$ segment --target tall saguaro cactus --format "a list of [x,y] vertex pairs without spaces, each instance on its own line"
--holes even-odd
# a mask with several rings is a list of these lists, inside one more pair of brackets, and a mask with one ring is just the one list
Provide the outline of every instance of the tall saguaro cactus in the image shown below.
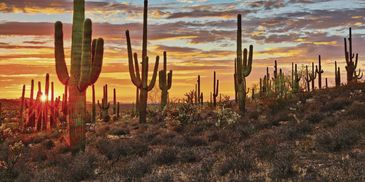
[[[358,64],[358,53],[353,53],[352,40],[352,30],[350,26],[349,31],[349,36],[346,40],[346,38],[344,38],[344,46],[345,56],[347,67],[346,65],[347,76],[347,80],[348,84],[354,82],[358,79],[361,79],[362,77],[361,70],[359,70],[359,73],[356,73],[356,69]],[[347,39],[348,41],[348,47],[347,44]]]
[[217,99],[219,91],[219,80],[216,79],[216,73],[214,70],[214,74],[213,87],[213,106],[216,107],[217,103]]
[[341,85],[341,76],[340,67],[337,66],[337,61],[335,61],[335,85],[336,87],[340,87]]
[[246,77],[250,75],[252,69],[253,51],[253,46],[251,45],[250,44],[249,51],[245,48],[242,55],[242,29],[241,16],[239,13],[238,17],[237,32],[237,50],[236,67],[235,74],[236,72],[235,80],[237,87],[238,97],[239,107],[241,114],[245,114],[246,89]]
[[[147,55],[147,29],[148,7],[148,0],[144,1],[143,25],[143,30],[142,53],[142,72],[140,75],[138,57],[137,53],[133,54],[129,32],[129,30],[126,31],[127,44],[128,56],[129,71],[131,80],[136,87],[140,89],[139,98],[140,96],[139,105],[139,119],[140,123],[145,123],[147,114],[147,102],[148,92],[154,88],[156,80],[158,70],[159,60],[159,56],[157,56],[153,72],[152,78],[149,84],[147,83],[148,79],[148,63],[149,59]],[[133,59],[134,56],[134,61]]]
[[302,77],[302,74],[298,74],[297,64],[294,65],[294,63],[292,63],[292,84],[291,82],[292,92],[294,93],[298,93],[298,92],[300,88],[300,81]]
[[322,89],[322,74],[325,72],[322,70],[321,61],[321,57],[319,54],[318,59],[319,59],[318,62],[318,68],[316,65],[316,72],[318,75],[318,85],[319,89]]
[[172,70],[169,71],[169,73],[167,73],[167,59],[166,50],[163,54],[164,58],[163,66],[163,70],[159,71],[159,87],[161,91],[161,109],[162,109],[167,105],[168,97],[168,90],[170,90],[172,85]]
[[87,87],[94,84],[97,80],[101,72],[104,48],[104,40],[101,38],[92,40],[92,23],[90,19],[85,19],[85,0],[74,0],[74,10],[73,15],[72,36],[71,59],[71,66],[70,75],[68,72],[65,60],[63,40],[63,30],[61,22],[55,22],[55,48],[56,70],[58,78],[61,83],[68,86],[69,95],[68,102],[68,135],[66,138],[68,145],[77,148],[84,149],[85,139],[85,126],[86,104],[86,93]]

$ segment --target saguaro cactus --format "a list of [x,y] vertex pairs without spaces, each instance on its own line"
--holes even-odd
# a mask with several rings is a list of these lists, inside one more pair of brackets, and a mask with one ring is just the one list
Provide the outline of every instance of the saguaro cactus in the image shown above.
[[312,73],[309,73],[308,71],[308,67],[306,64],[306,75],[305,79],[307,83],[307,91],[310,92],[311,90],[310,86],[312,86],[312,90],[313,92],[315,88],[314,86],[314,82],[317,76],[317,72],[316,72],[314,67],[314,63],[312,63]]
[[297,93],[299,90],[300,85],[300,81],[302,77],[302,74],[298,74],[297,65],[296,63],[295,66],[293,62],[292,64],[292,84],[291,82],[292,91],[293,93]]
[[214,74],[213,87],[213,106],[216,107],[217,103],[217,99],[219,92],[219,80],[216,79],[216,73],[214,70]]
[[318,59],[319,59],[318,64],[318,68],[316,65],[316,71],[318,75],[318,85],[319,89],[322,89],[322,74],[325,72],[322,70],[321,63],[321,57],[319,54]]
[[163,54],[164,58],[163,66],[163,70],[159,71],[159,87],[161,91],[161,109],[162,109],[167,105],[168,97],[168,90],[170,90],[172,85],[172,75],[173,73],[171,69],[167,75],[167,59],[166,50]]
[[109,113],[110,103],[108,101],[108,85],[105,85],[103,88],[103,94],[102,103],[100,104],[99,100],[98,103],[98,107],[99,105],[101,119],[105,122],[108,122],[110,119]]
[[25,91],[26,87],[27,86],[23,85],[22,90],[21,102],[20,113],[21,118],[20,119],[20,125],[23,129],[24,125],[23,127],[24,123],[24,116],[23,118],[24,113],[25,99]]
[[113,115],[116,115],[117,111],[117,107],[116,94],[116,90],[114,87],[113,92]]
[[103,49],[104,41],[102,38],[92,40],[92,23],[90,19],[85,19],[85,0],[74,0],[74,6],[72,32],[71,63],[71,73],[69,76],[66,64],[64,52],[62,22],[55,22],[55,47],[56,69],[58,78],[62,84],[67,85],[69,90],[68,107],[68,135],[66,138],[67,145],[77,148],[83,149],[85,144],[85,126],[86,104],[86,93],[87,87],[94,84],[97,80],[101,72],[104,48]]
[[[133,55],[130,38],[129,32],[127,29],[126,33],[127,43],[128,57],[129,71],[131,80],[133,83],[140,91],[139,96],[140,97],[138,109],[139,111],[139,120],[142,124],[146,122],[147,110],[147,102],[148,92],[152,90],[154,87],[156,80],[158,70],[159,60],[159,56],[157,56],[153,72],[152,78],[149,84],[147,84],[148,78],[148,66],[147,45],[147,28],[148,6],[148,1],[146,0],[144,2],[143,26],[143,30],[142,53],[142,72],[140,75],[139,69],[139,65],[137,52]],[[132,61],[134,56],[134,62]]]
[[[349,35],[348,39],[344,38],[344,46],[345,56],[347,67],[346,65],[347,76],[347,80],[348,84],[354,82],[358,79],[360,79],[362,78],[361,74],[361,70],[359,70],[359,73],[356,73],[356,69],[358,64],[358,53],[354,54],[353,52],[352,41],[352,30],[350,26],[349,31]],[[348,47],[347,44],[347,39],[348,41]]]
[[95,86],[93,83],[92,88],[92,115],[91,122],[94,123],[96,122],[96,106],[95,91]]
[[335,85],[336,87],[340,87],[341,85],[341,76],[340,67],[337,67],[337,61],[335,61]]
[[249,51],[246,49],[243,50],[243,58],[242,55],[242,31],[241,16],[239,13],[238,17],[238,21],[237,40],[237,52],[236,65],[237,63],[235,74],[236,72],[236,79],[235,81],[237,85],[239,107],[241,114],[245,114],[246,89],[246,77],[250,75],[252,69],[253,51],[253,47],[251,44],[249,47]]

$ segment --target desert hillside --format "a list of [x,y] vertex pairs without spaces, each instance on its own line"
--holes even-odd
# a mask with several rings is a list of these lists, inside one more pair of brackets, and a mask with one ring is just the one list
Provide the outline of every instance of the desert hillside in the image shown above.
[[275,181],[279,180],[298,181],[365,181],[365,114],[362,110],[365,106],[365,84],[357,85],[321,90],[310,94],[304,93],[292,98],[275,101],[265,99],[249,101],[247,114],[241,118],[236,114],[237,106],[230,101],[223,102],[215,110],[208,106],[197,106],[193,104],[173,104],[161,113],[156,109],[150,107],[146,124],[139,124],[138,119],[133,117],[131,112],[124,112],[119,120],[107,123],[100,121],[94,124],[88,124],[86,148],[84,152],[75,153],[66,147],[62,136],[66,130],[62,128],[56,131],[27,134],[19,132],[14,101],[3,101],[1,129],[0,181],[72,181],[221,181]]

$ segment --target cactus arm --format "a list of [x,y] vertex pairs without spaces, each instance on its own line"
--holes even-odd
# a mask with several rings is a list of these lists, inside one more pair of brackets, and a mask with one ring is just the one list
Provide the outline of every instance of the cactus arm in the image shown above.
[[73,19],[72,30],[72,35],[71,56],[71,69],[70,71],[72,76],[77,80],[80,78],[80,70],[81,62],[80,62],[82,54],[83,29],[84,25],[85,17],[85,0],[75,0],[74,3]]
[[171,69],[169,73],[168,72],[168,77],[167,88],[168,90],[171,89],[172,85],[172,78],[173,72]]
[[136,78],[140,80],[141,80],[139,67],[138,54],[136,53],[134,53],[134,60],[135,66],[134,64],[136,74]]
[[142,82],[141,79],[136,77],[134,65],[133,60],[133,56],[131,44],[129,32],[127,29],[126,33],[127,43],[128,59],[129,71],[131,80],[136,87],[140,87],[142,86]]
[[156,60],[154,68],[152,77],[149,85],[148,86],[147,90],[150,91],[152,90],[155,84],[157,76],[159,64],[159,56],[156,56]]
[[93,53],[94,57],[92,64],[90,76],[90,80],[89,85],[93,85],[97,80],[98,79],[102,69],[103,60],[104,50],[104,40],[101,38],[100,38],[96,41],[95,52]]
[[356,53],[355,62],[354,66],[354,70],[356,70],[358,63],[358,53]]
[[82,91],[86,90],[90,83],[90,77],[92,66],[91,68],[92,62],[91,52],[92,34],[92,23],[90,19],[86,19],[84,25],[84,32],[82,48],[82,55],[80,71],[80,77],[78,85],[78,89],[81,91]]
[[58,78],[62,84],[66,85],[67,84],[69,79],[70,79],[67,68],[65,60],[64,51],[63,32],[62,23],[58,21],[58,22],[55,23],[55,57],[56,67],[56,71]]
[[244,64],[245,64],[242,73],[243,71],[243,76],[246,77],[251,73],[252,69],[253,52],[253,47],[254,46],[250,45],[249,50],[248,61],[247,58],[247,49],[244,50]]

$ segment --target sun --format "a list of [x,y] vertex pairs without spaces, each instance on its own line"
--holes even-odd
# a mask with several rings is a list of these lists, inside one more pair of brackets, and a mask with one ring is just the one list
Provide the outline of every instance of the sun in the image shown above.
[[44,102],[48,99],[47,98],[46,95],[41,95],[41,101]]

